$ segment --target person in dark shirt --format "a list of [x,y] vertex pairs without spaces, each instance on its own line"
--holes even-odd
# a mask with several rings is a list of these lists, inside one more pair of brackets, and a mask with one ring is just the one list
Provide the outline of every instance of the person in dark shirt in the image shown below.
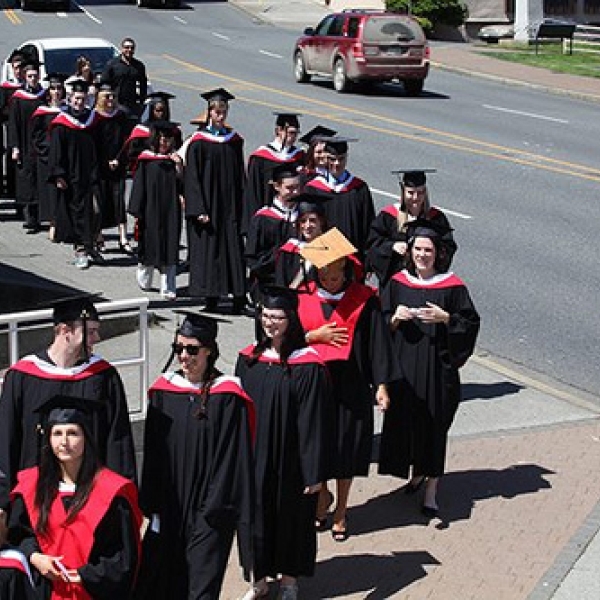
[[133,122],[138,119],[142,111],[143,105],[147,95],[147,88],[148,84],[145,65],[139,60],[134,57],[136,46],[135,41],[131,38],[124,38],[121,43],[121,54],[107,63],[102,74],[102,81],[107,82],[115,91],[117,102],[126,109]]

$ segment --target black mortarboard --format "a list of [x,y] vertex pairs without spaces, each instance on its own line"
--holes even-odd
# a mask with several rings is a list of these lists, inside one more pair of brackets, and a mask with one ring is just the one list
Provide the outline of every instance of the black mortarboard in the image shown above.
[[25,60],[21,63],[23,71],[25,72],[28,70],[34,70],[39,71],[40,65],[41,65],[40,61],[35,58],[31,56],[26,55]]
[[54,72],[47,75],[43,80],[47,81],[50,85],[63,84],[67,78],[67,75],[63,73]]
[[218,88],[201,94],[199,95],[209,103],[215,101],[219,101],[228,102],[236,97],[223,88]]
[[325,147],[326,151],[336,155],[346,154],[348,151],[348,143],[359,141],[355,138],[350,138],[339,136],[319,136],[319,141],[325,142]]
[[184,316],[184,319],[178,328],[176,333],[183,336],[196,338],[200,343],[205,344],[216,341],[218,331],[218,322],[227,322],[225,320],[199,314],[195,312],[182,310],[176,310],[175,312]]
[[73,424],[77,424],[87,428],[90,432],[92,423],[92,415],[94,411],[100,408],[100,403],[96,400],[60,395],[56,395],[48,400],[34,411],[40,415],[40,422],[42,429],[46,429],[54,425]]
[[294,178],[299,176],[296,165],[294,164],[284,164],[279,165],[273,169],[271,177],[271,182],[280,182],[284,179],[289,178]]
[[407,235],[410,243],[417,237],[426,237],[432,239],[441,238],[454,230],[450,227],[446,226],[439,222],[421,218],[408,222]]
[[158,92],[153,92],[149,94],[146,98],[146,102],[151,101],[163,101],[168,103],[168,101],[174,99],[176,96],[170,93],[161,91],[156,91]]
[[276,309],[297,311],[298,306],[298,300],[297,293],[295,290],[285,287],[272,285],[261,288],[261,306],[270,309]]
[[304,215],[310,213],[315,213],[321,216],[325,216],[325,209],[322,201],[319,200],[314,196],[307,194],[300,194],[295,197],[297,204],[297,209],[298,219]]
[[324,137],[330,137],[335,136],[337,132],[334,130],[321,125],[317,125],[299,139],[300,142],[310,145],[312,142]]
[[403,185],[409,187],[420,187],[426,184],[426,173],[435,173],[436,169],[424,169],[420,170],[396,170],[391,173],[396,174]]
[[80,92],[87,93],[89,86],[88,82],[82,79],[76,79],[69,82],[69,84],[72,92]]
[[274,112],[273,114],[277,116],[276,122],[276,126],[281,127],[292,127],[299,128],[300,124],[298,118],[299,116],[303,116],[299,113],[292,113]]
[[88,293],[53,301],[47,304],[53,308],[53,321],[55,325],[62,323],[67,323],[79,320],[91,320],[98,321],[99,317],[98,312],[94,305],[93,300],[98,299],[99,294],[86,294]]

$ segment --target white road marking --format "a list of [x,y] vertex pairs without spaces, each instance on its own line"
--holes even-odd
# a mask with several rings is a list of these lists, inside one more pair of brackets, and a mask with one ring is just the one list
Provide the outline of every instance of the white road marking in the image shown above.
[[570,122],[568,120],[551,117],[534,113],[531,113],[507,108],[484,104],[483,107],[488,109],[517,115],[545,120],[558,123],[567,124]]
[[89,12],[86,8],[83,7],[74,0],[73,0],[73,4],[80,10],[89,18],[98,24],[102,24],[102,21]]
[[180,17],[176,16],[174,16],[174,20],[175,20],[185,25],[187,24],[187,21],[186,21]]
[[[436,204],[444,213],[462,219],[469,220],[473,218],[472,216],[445,208]],[[391,193],[381,190],[370,187],[371,192],[375,193],[375,194],[387,197],[392,198],[397,201],[399,197],[399,193]]]
[[57,17],[62,18],[67,18],[67,13],[65,12],[58,12],[56,13]]
[[216,32],[212,32],[212,35],[216,37],[224,40],[228,41],[231,39],[227,36],[222,34],[220,34]]
[[267,51],[261,49],[259,52],[260,53],[267,56],[279,59],[283,59],[283,56],[278,54]]

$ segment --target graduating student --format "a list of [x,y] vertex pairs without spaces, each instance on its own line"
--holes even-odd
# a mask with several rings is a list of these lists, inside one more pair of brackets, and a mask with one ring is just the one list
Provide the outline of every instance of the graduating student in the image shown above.
[[123,253],[132,254],[132,249],[128,241],[127,230],[127,220],[125,200],[125,182],[127,174],[127,160],[121,153],[129,128],[129,121],[127,115],[116,105],[114,92],[108,84],[100,83],[96,97],[95,110],[97,121],[93,131],[93,135],[96,145],[96,151],[98,167],[98,194],[101,215],[100,230],[96,239],[98,251],[104,250],[104,239],[102,235],[102,229],[117,227],[119,236],[119,248]]
[[31,116],[30,123],[32,146],[36,161],[36,168],[37,180],[36,187],[38,195],[39,215],[40,222],[50,222],[50,228],[48,236],[50,240],[54,241],[57,194],[56,187],[48,182],[49,172],[48,163],[50,144],[48,129],[51,122],[61,111],[65,99],[64,74],[56,73],[51,73],[46,78],[48,85],[44,104],[40,105]]
[[95,247],[99,218],[98,208],[94,204],[93,193],[99,181],[97,152],[92,130],[97,121],[97,114],[85,106],[86,82],[82,80],[72,82],[72,91],[68,99],[68,106],[51,123],[49,127],[50,142],[49,164],[49,181],[55,185],[58,191],[55,241],[73,243],[75,251],[75,266],[80,269],[88,269],[91,258],[101,262]]
[[25,79],[24,85],[13,93],[10,101],[8,113],[8,147],[10,148],[12,160],[16,163],[16,201],[24,210],[25,222],[22,226],[30,233],[36,233],[40,231],[37,190],[36,161],[32,146],[30,119],[37,107],[43,104],[46,91],[39,83],[39,65],[37,61],[30,60],[21,68]]
[[273,284],[275,280],[275,266],[276,258],[279,248],[290,236],[294,230],[297,217],[297,201],[300,184],[300,178],[295,169],[287,165],[281,165],[273,171],[272,185],[275,190],[276,194],[271,205],[259,209],[251,219],[248,237],[244,254],[250,274],[251,288],[257,293],[256,287],[262,285]]
[[370,225],[375,215],[373,200],[368,185],[362,180],[352,174],[346,169],[348,157],[348,143],[352,140],[338,136],[317,139],[325,142],[325,149],[328,155],[328,167],[326,173],[318,172],[316,176],[305,185],[304,192],[317,195],[323,200],[327,219],[331,227],[337,227],[350,241],[358,250],[358,258],[363,262]]
[[325,368],[317,353],[306,345],[297,312],[297,298],[294,291],[284,288],[269,288],[262,299],[260,337],[256,344],[241,351],[235,371],[256,406],[256,432],[255,455],[256,507],[253,574],[255,584],[243,598],[249,600],[269,596],[267,577],[281,576],[281,599],[296,600],[298,592],[297,577],[313,575],[316,558],[316,535],[314,527],[314,516],[320,482],[325,478],[330,450],[328,443],[331,414],[328,382]]
[[251,568],[251,530],[254,496],[252,439],[254,427],[254,406],[236,377],[224,376],[215,366],[219,356],[216,319],[182,311],[185,317],[175,334],[171,357],[176,356],[181,366],[177,371],[165,371],[150,388],[144,443],[144,464],[142,473],[140,499],[142,508],[150,523],[144,541],[145,559],[136,596],[139,600],[174,598],[201,600],[218,600],[234,534],[237,530],[240,561],[246,572]]
[[318,174],[327,175],[329,163],[328,154],[325,149],[326,143],[321,139],[337,135],[337,131],[321,125],[317,125],[299,139],[299,141],[307,145],[305,163],[301,171],[301,176],[303,185]]
[[[40,406],[43,439],[39,465],[19,472],[17,485],[11,495],[12,502],[9,523],[9,543],[20,552],[28,565],[37,598],[49,599],[100,600],[126,599],[130,597],[139,562],[139,535],[142,519],[137,503],[137,490],[133,482],[104,467],[97,453],[92,433],[94,404],[87,399],[58,395]],[[10,595],[2,600],[22,600],[22,596]]]
[[412,476],[405,488],[405,493],[414,494],[425,482],[425,492],[422,510],[425,516],[432,518],[438,515],[437,486],[444,469],[448,432],[461,399],[461,388],[459,370],[473,353],[479,329],[480,319],[464,283],[453,272],[447,272],[447,262],[442,254],[443,240],[448,230],[432,221],[418,219],[409,228],[408,251],[410,259],[406,269],[394,275],[384,290],[382,297],[383,310],[392,332],[395,359],[401,367],[403,378],[390,390],[391,406],[385,415],[382,433],[379,466],[379,473],[405,478]]
[[383,289],[391,277],[404,268],[407,255],[407,229],[414,219],[424,219],[432,221],[447,230],[442,251],[446,254],[449,268],[453,256],[457,248],[447,217],[439,208],[431,205],[426,180],[426,174],[435,170],[405,170],[392,172],[399,175],[401,193],[399,202],[384,207],[373,221],[367,243],[367,270],[375,272],[379,280],[379,288]]
[[98,313],[89,297],[76,297],[54,304],[54,338],[48,349],[24,357],[7,370],[0,398],[0,510],[8,506],[8,493],[15,483],[17,471],[38,465],[40,453],[39,417],[36,411],[50,398],[58,394],[81,397],[99,402],[101,410],[95,411],[92,417],[92,432],[101,461],[109,468],[132,480],[136,477],[134,446],[123,384],[117,371],[111,364],[92,353],[94,344],[100,340]]
[[[301,249],[302,255],[317,267],[317,281],[309,284],[309,293],[300,294],[299,315],[309,344],[318,351],[328,367],[332,382],[335,421],[330,432],[335,444],[329,477],[337,480],[336,506],[331,531],[334,541],[343,542],[348,538],[349,530],[346,514],[349,494],[353,477],[367,476],[371,459],[374,426],[373,407],[375,400],[382,411],[389,406],[388,385],[399,377],[393,358],[389,331],[384,321],[377,296],[372,288],[354,281],[354,266],[346,257],[356,250],[335,228]],[[325,483],[321,491],[316,517],[319,531],[327,527],[327,512],[334,500]]]
[[179,256],[182,214],[182,184],[183,170],[182,159],[175,151],[176,123],[156,121],[151,126],[150,148],[144,151],[139,155],[134,177],[128,211],[138,220],[138,253],[139,263],[137,273],[138,285],[144,290],[148,290],[152,287],[153,272],[156,267],[161,273],[160,294],[167,300],[174,300],[176,296],[176,273]]
[[205,297],[206,310],[213,311],[217,309],[220,298],[233,295],[233,312],[240,314],[245,305],[245,278],[242,241],[240,228],[242,215],[242,195],[245,178],[243,154],[243,138],[225,123],[232,94],[220,88],[201,94],[208,104],[207,123],[193,135],[187,147],[185,162],[185,215],[189,222],[188,236],[190,268],[189,290],[190,296]]
[[[135,126],[131,132],[125,144],[125,148],[130,164],[133,168],[138,157],[141,152],[149,147],[148,145],[151,133],[151,127],[152,123],[158,121],[167,122],[171,122],[171,114],[170,101],[176,98],[174,95],[167,92],[159,91],[151,93],[147,96],[143,112],[140,119],[140,123]],[[182,145],[182,135],[181,131],[177,126],[175,138],[175,147],[178,148]]]
[[276,116],[274,140],[268,144],[261,146],[252,153],[248,160],[248,179],[244,191],[242,232],[246,235],[252,217],[261,207],[270,205],[276,193],[271,184],[275,169],[284,165],[292,172],[298,173],[301,169],[305,159],[304,150],[295,144],[300,130],[299,114],[293,113],[274,113]]
[[[12,158],[12,153],[8,146],[8,115],[10,100],[13,94],[24,85],[23,74],[22,68],[28,60],[21,50],[15,49],[8,58],[8,62],[12,71],[8,73],[8,79],[0,84],[0,194],[4,197],[12,197],[15,192],[15,164]],[[18,206],[18,213],[22,213],[22,208]]]

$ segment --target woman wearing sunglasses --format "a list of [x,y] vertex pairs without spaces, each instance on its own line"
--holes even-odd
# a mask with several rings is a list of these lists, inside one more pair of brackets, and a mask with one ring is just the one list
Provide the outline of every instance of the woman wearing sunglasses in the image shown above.
[[[216,320],[190,312],[176,331],[170,359],[163,373],[149,389],[149,404],[145,428],[144,461],[140,492],[140,506],[150,522],[144,538],[144,558],[136,597],[142,599],[186,598],[200,600],[211,600],[219,597],[234,534],[237,530],[240,561],[245,570],[249,570],[250,528],[253,493],[252,443],[255,406],[241,387],[238,378],[224,376],[214,367],[219,355]],[[167,370],[174,356],[179,360],[179,370]]]

